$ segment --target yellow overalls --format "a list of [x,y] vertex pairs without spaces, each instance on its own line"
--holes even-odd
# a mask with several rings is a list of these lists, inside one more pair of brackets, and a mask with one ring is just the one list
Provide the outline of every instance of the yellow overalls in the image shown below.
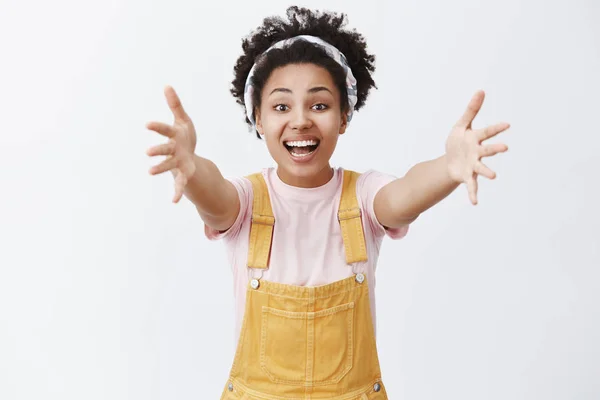
[[[296,400],[317,399],[340,400],[388,400],[382,381],[369,302],[368,287],[365,274],[357,273],[350,277],[324,286],[308,287],[283,284],[254,279],[249,282],[244,316],[237,348],[229,379],[222,393],[221,400]],[[248,258],[248,268],[267,269],[275,220],[266,184],[261,173],[248,176],[252,183],[254,194]],[[349,271],[353,263],[367,261],[367,256],[364,235],[356,193],[356,183],[359,173],[345,171],[338,215]]]

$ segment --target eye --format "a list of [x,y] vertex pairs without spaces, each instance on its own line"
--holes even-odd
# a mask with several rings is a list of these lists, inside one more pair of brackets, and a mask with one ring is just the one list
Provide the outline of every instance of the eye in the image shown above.
[[328,107],[326,104],[320,103],[318,104],[316,104],[312,107],[317,111],[323,111],[329,108]]
[[278,104],[273,108],[277,111],[278,111],[282,112],[287,111],[288,107],[287,105],[283,104]]

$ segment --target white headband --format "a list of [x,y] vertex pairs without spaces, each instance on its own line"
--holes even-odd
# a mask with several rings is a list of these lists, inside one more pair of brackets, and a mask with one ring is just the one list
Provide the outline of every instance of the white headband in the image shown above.
[[[291,38],[285,39],[274,44],[262,54],[264,55],[274,48],[282,48],[290,45],[297,40],[304,40],[321,46],[326,51],[329,56],[342,66],[346,74],[346,86],[348,97],[349,108],[347,114],[349,123],[352,118],[354,108],[357,102],[357,90],[356,81],[349,66],[346,58],[337,48],[317,37],[308,35],[300,35]],[[254,86],[252,80],[256,66],[256,62],[250,71],[246,81],[244,93],[244,101],[248,118],[254,127],[256,125],[252,115],[255,106],[252,103],[252,95],[254,91]]]

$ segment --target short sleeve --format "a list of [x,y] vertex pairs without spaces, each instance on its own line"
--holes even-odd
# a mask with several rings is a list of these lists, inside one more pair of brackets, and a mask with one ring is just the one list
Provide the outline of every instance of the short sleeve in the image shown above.
[[234,186],[238,193],[240,204],[240,209],[237,217],[233,225],[227,231],[219,231],[211,228],[205,224],[205,234],[208,239],[214,241],[226,238],[231,239],[238,235],[245,220],[248,219],[248,213],[252,211],[253,191],[251,182],[245,178],[234,178],[229,180]]
[[399,228],[385,228],[377,219],[374,208],[374,199],[379,190],[389,183],[396,179],[397,177],[372,170],[370,170],[361,174],[357,181],[357,194],[358,200],[366,216],[366,220],[375,236],[382,237],[385,235],[395,240],[403,238],[408,233],[409,225],[406,225]]

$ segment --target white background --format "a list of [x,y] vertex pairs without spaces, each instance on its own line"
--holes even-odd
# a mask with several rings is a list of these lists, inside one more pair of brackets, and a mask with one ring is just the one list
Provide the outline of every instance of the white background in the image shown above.
[[[272,163],[263,143],[246,130],[242,111],[229,93],[234,63],[241,52],[241,38],[261,23],[263,16],[283,14],[288,4],[280,1],[11,1],[0,2],[0,399],[133,399],[218,399],[233,357],[233,306],[231,276],[222,243],[210,243],[203,237],[203,226],[189,200],[173,206],[172,176],[151,177],[146,170],[157,161],[144,155],[147,148],[164,140],[143,127],[148,120],[173,121],[162,92],[165,85],[174,85],[199,132],[197,153],[214,161],[226,176],[246,175]],[[415,163],[443,155],[445,138],[477,88],[488,93],[475,127],[506,121],[513,127],[495,140],[509,144],[510,151],[487,162],[499,174],[496,181],[481,181],[479,206],[471,207],[464,186],[416,221],[404,241],[384,243],[378,270],[378,340],[384,377],[391,399],[512,399],[600,399],[600,224],[598,179],[600,63],[599,1],[349,1],[305,1],[306,6],[347,12],[351,27],[363,33],[377,59],[377,87],[342,138],[332,163],[361,171],[372,168],[401,176]]]

